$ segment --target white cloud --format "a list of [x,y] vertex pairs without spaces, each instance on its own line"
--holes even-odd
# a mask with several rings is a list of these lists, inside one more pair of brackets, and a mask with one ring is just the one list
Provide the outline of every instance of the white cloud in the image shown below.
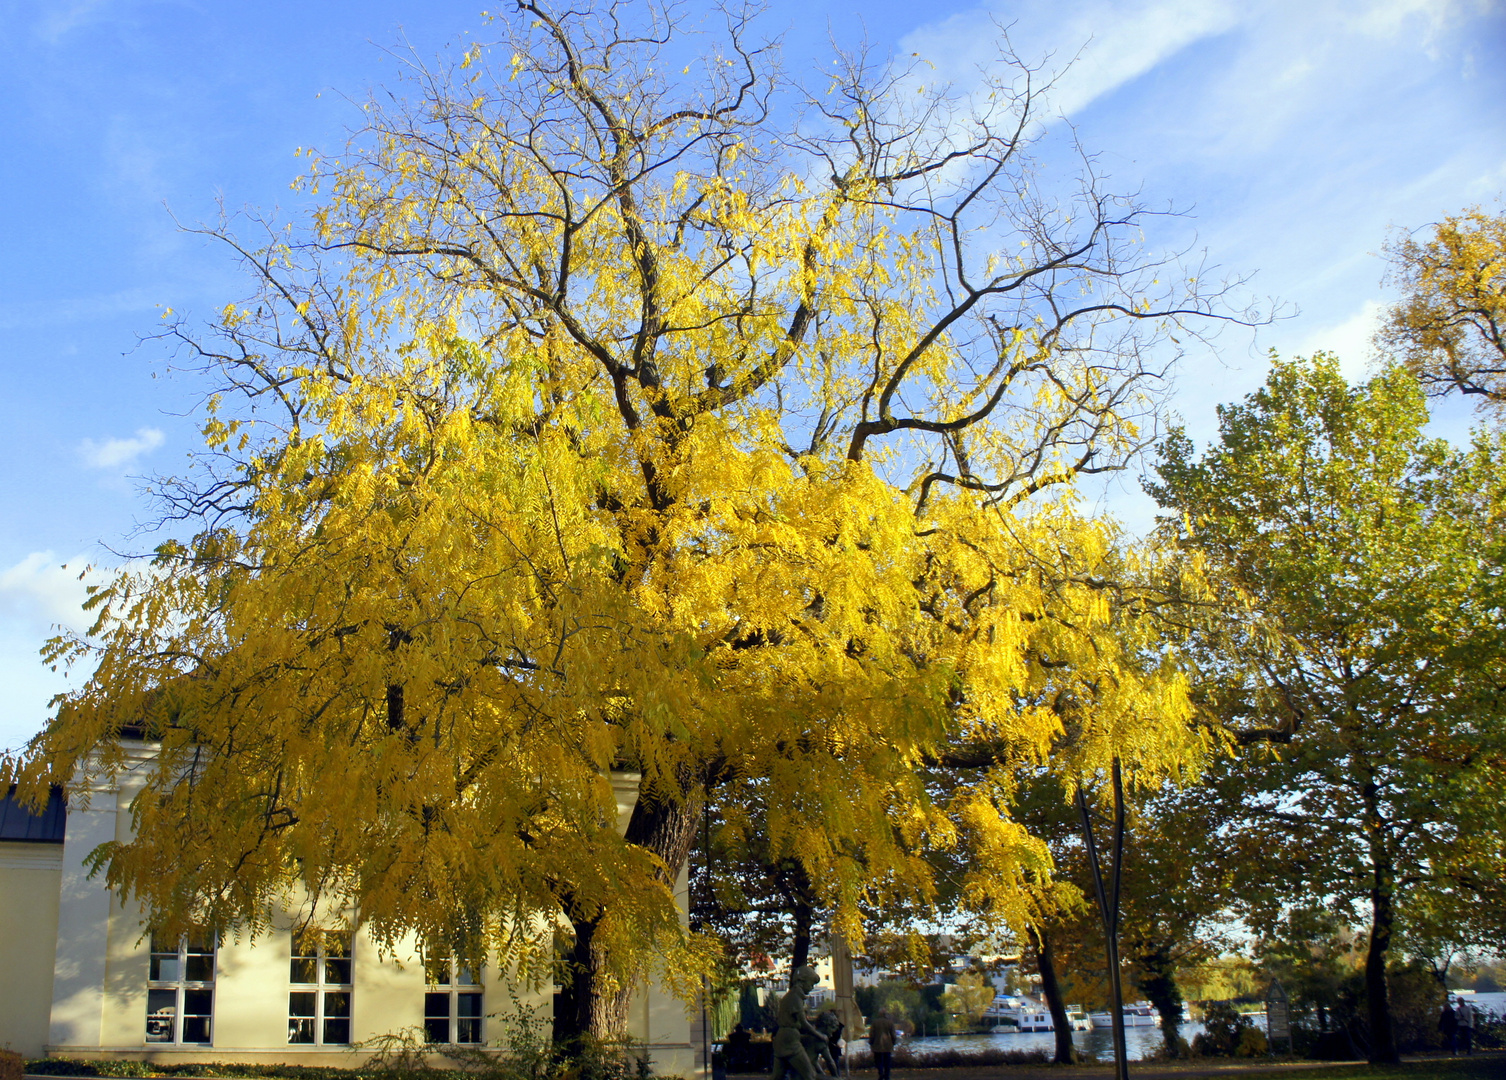
[[117,470],[129,467],[140,457],[162,445],[164,441],[164,434],[160,429],[143,427],[138,429],[132,438],[108,438],[97,442],[92,439],[84,439],[79,445],[78,450],[85,465],[91,468],[106,470]]
[[1314,331],[1307,336],[1297,352],[1305,356],[1323,350],[1335,354],[1346,377],[1353,382],[1370,374],[1374,358],[1373,339],[1386,306],[1377,300],[1367,300],[1354,314],[1340,322]]
[[14,627],[20,624],[37,631],[57,624],[80,630],[86,628],[91,619],[81,606],[87,597],[85,581],[80,579],[90,564],[86,555],[80,554],[61,563],[51,551],[38,551],[29,554],[15,564],[0,571],[0,623]]
[[997,63],[1001,27],[1007,32],[1012,47],[1024,62],[1031,63],[1047,58],[1047,72],[1061,72],[1048,100],[1049,110],[1070,116],[1198,40],[1233,28],[1240,19],[1240,7],[1224,0],[1144,0],[1134,3],[1093,0],[1076,3],[1037,2],[1022,4],[992,4],[916,30],[901,41],[902,52],[915,53],[936,66],[938,74],[964,88],[978,80],[979,72]]

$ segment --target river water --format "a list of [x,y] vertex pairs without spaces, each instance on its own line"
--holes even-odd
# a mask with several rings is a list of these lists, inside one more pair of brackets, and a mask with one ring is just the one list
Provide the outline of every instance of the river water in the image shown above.
[[[1012,1033],[917,1037],[905,1039],[902,1044],[917,1054],[944,1050],[975,1051],[986,1049],[1021,1050],[1038,1050],[1050,1055],[1055,1049],[1054,1035],[1050,1033]],[[1159,1026],[1127,1027],[1125,1031],[1127,1053],[1130,1060],[1139,1060],[1160,1050],[1164,1042]],[[1091,1031],[1075,1031],[1072,1036],[1076,1048],[1104,1060],[1112,1058],[1112,1036],[1109,1028],[1096,1028]],[[1477,993],[1467,997],[1482,1012],[1491,1011],[1497,1016],[1506,1016],[1506,993]],[[1202,1023],[1188,1022],[1180,1026],[1180,1034],[1188,1042],[1203,1031]],[[857,1040],[850,1048],[867,1050],[867,1041]],[[1263,1028],[1264,1016],[1260,1014],[1251,1018]]]
[[[902,1045],[918,1055],[930,1052],[950,1050],[968,1052],[995,1050],[1041,1051],[1049,1056],[1055,1051],[1055,1035],[1048,1032],[1010,1033],[915,1037],[903,1039]],[[1164,1043],[1159,1026],[1129,1027],[1125,1029],[1127,1055],[1130,1060],[1137,1060],[1156,1053]],[[1074,1046],[1079,1050],[1103,1059],[1112,1059],[1112,1035],[1109,1028],[1096,1028],[1091,1031],[1073,1031]],[[1189,1041],[1203,1030],[1202,1024],[1188,1022],[1180,1026],[1182,1037]],[[857,1039],[848,1049],[867,1051],[867,1041]]]

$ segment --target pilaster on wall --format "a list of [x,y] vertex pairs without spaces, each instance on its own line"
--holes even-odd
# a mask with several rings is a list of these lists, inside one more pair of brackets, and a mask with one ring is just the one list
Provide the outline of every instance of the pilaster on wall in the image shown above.
[[26,1057],[40,1057],[47,1042],[57,933],[57,902],[62,856],[62,844],[0,841],[0,976],[0,1047],[6,1046]]
[[96,1047],[110,1043],[115,1032],[105,1030],[112,955],[116,962],[132,968],[137,948],[131,935],[139,937],[139,915],[133,920],[134,930],[126,928],[124,919],[112,919],[115,897],[100,880],[91,878],[86,861],[101,844],[130,838],[130,803],[143,786],[154,756],[148,745],[128,745],[126,761],[119,776],[83,778],[68,788],[68,808],[62,858],[58,913],[58,930],[49,1036],[50,1047]]

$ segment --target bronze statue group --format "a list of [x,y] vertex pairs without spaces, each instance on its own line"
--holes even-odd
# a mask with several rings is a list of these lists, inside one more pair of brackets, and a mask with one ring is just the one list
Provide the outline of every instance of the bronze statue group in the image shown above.
[[[792,1074],[800,1080],[815,1080],[822,1075],[839,1076],[842,1055],[841,1036],[845,1026],[835,1009],[828,1009],[812,1020],[805,1011],[805,999],[819,980],[814,968],[802,965],[792,973],[789,990],[780,998],[776,1011],[777,1029],[773,1037],[773,1080],[781,1080]],[[888,1080],[896,1034],[895,1027],[884,1010],[870,1022],[868,1036],[879,1080]]]

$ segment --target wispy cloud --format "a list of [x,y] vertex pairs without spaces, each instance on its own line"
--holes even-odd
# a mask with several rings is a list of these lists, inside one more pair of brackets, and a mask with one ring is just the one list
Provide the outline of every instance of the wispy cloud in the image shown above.
[[1196,41],[1232,29],[1240,19],[1240,7],[1224,0],[1143,0],[1137,3],[1106,0],[1060,3],[1038,0],[1021,4],[992,3],[915,31],[902,40],[901,48],[934,64],[939,75],[964,88],[998,61],[997,43],[1003,31],[1020,58],[1028,63],[1042,61],[1058,76],[1047,102],[1048,110],[1069,116],[1148,71]]
[[0,330],[68,325],[112,318],[124,314],[152,312],[161,296],[145,288],[137,287],[98,295],[69,297],[24,303],[15,301],[0,303]]
[[83,463],[90,468],[113,471],[130,467],[142,456],[162,445],[165,437],[160,429],[144,427],[138,429],[133,436],[125,438],[109,438],[98,441],[85,438],[79,445],[78,450]]
[[6,690],[0,701],[0,751],[19,749],[42,725],[49,714],[49,698],[68,689],[89,672],[84,668],[70,674],[66,669],[49,670],[40,660],[39,649],[59,626],[78,632],[86,632],[94,619],[82,606],[87,597],[89,559],[84,553],[62,561],[50,549],[30,553],[12,565],[0,569],[0,683]]
[[1331,352],[1337,356],[1344,374],[1352,381],[1362,379],[1371,373],[1375,359],[1373,340],[1385,308],[1383,303],[1373,299],[1367,301],[1348,318],[1329,326],[1318,329],[1309,334],[1297,351],[1302,355],[1322,351]]
[[89,619],[81,607],[87,597],[85,578],[89,562],[83,553],[61,563],[50,549],[31,553],[11,566],[0,570],[0,624],[24,624],[39,630],[47,626],[61,625],[76,629],[86,629]]
[[100,20],[110,5],[109,0],[70,0],[70,2],[57,2],[45,4],[36,25],[36,34],[50,44],[55,44],[71,32]]

